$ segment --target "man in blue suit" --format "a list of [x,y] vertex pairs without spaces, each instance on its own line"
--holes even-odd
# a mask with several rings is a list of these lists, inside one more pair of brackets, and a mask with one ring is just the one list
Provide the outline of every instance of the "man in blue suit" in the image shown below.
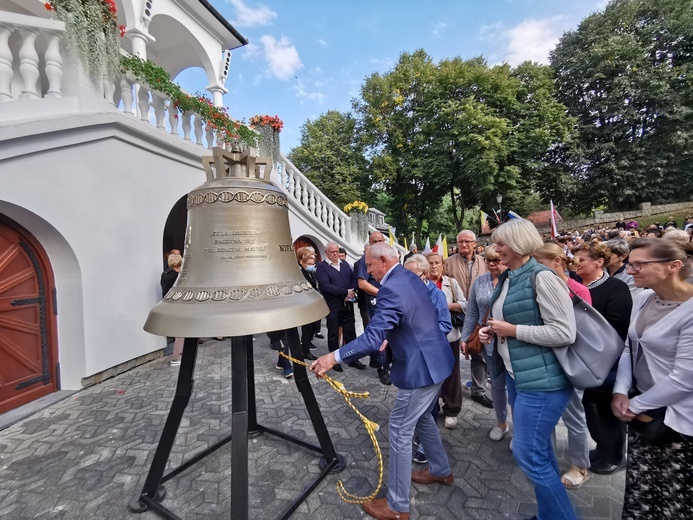
[[[392,348],[394,358],[390,374],[392,383],[399,389],[389,420],[390,460],[387,497],[366,502],[362,507],[372,517],[381,520],[409,520],[409,494],[412,480],[424,484],[439,483],[451,485],[454,479],[438,430],[431,413],[443,382],[451,373],[454,361],[446,336],[439,327],[439,321],[426,285],[419,277],[399,264],[397,252],[386,243],[378,243],[368,248],[365,258],[369,273],[380,283],[376,312],[363,334],[353,341],[313,362],[311,368],[320,377],[339,362],[357,359],[380,348],[386,339]],[[412,441],[415,431],[424,447],[429,463],[429,469],[412,473]]]
[[[353,304],[355,300],[355,293],[357,286],[357,279],[355,274],[348,263],[339,259],[339,246],[333,242],[329,242],[326,247],[326,260],[317,265],[316,274],[319,289],[329,307],[330,312],[327,317],[328,339],[328,349],[331,353],[339,348],[339,328],[342,327],[344,343],[346,344],[356,338],[355,323]],[[357,358],[349,362],[350,366],[360,369],[366,368]],[[342,372],[341,366],[336,366],[334,370]]]

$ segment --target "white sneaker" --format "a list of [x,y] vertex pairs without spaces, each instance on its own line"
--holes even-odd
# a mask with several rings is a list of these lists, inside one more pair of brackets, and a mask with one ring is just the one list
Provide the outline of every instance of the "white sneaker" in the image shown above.
[[497,442],[501,440],[508,432],[510,427],[506,427],[504,431],[499,427],[497,426],[493,428],[492,429],[489,434],[490,439]]
[[170,362],[170,366],[179,366],[181,365],[181,361],[179,360],[171,360]]
[[451,416],[447,417],[445,417],[444,426],[449,429],[454,429],[457,425],[457,421],[458,423],[457,417]]

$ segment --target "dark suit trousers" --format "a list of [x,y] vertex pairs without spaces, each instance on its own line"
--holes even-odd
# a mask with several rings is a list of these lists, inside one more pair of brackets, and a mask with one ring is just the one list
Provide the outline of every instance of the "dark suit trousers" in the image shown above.
[[301,341],[302,351],[304,355],[310,353],[310,349],[311,341],[315,333],[320,332],[321,320],[317,320],[316,322],[311,323],[301,326]]
[[328,349],[331,353],[339,348],[339,327],[341,326],[343,330],[343,342],[345,344],[356,339],[354,312],[352,303],[349,303],[338,310],[331,310],[327,317],[328,341]]
[[461,410],[462,398],[460,364],[460,339],[450,343],[455,361],[451,375],[444,381],[441,390],[441,396],[443,400],[443,412],[446,417],[457,417]]
[[626,425],[615,417],[611,409],[612,394],[591,389],[585,389],[582,402],[585,410],[586,421],[590,435],[597,444],[597,448],[600,458],[614,464],[620,463],[623,457],[626,439]]

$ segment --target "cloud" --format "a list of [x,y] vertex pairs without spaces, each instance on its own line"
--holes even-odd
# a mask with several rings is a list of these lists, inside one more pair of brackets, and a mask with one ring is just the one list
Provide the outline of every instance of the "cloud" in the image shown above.
[[504,31],[504,26],[502,22],[497,22],[487,25],[481,26],[476,36],[478,40],[485,41],[497,41],[503,39],[502,35]]
[[303,66],[297,50],[286,37],[282,36],[278,41],[272,35],[262,35],[261,40],[264,57],[268,65],[270,74],[276,78],[283,80],[287,80],[296,74]]
[[328,47],[328,43],[324,40],[323,39],[319,39],[318,38],[317,43],[324,48]]
[[243,0],[228,0],[231,5],[236,9],[236,19],[234,25],[250,27],[271,25],[274,20],[277,16],[277,13],[266,6],[262,5],[256,8],[248,7]]
[[441,35],[443,31],[447,26],[447,24],[443,22],[438,22],[434,23],[430,23],[433,28],[432,34],[436,37]]
[[526,20],[504,32],[504,36],[507,40],[507,50],[505,58],[508,63],[514,66],[528,60],[547,64],[550,50],[554,48],[563,32],[562,22],[564,17],[558,16],[544,19],[532,19]]
[[394,61],[390,58],[379,59],[377,58],[372,58],[369,62],[377,67],[375,68],[389,69],[394,67]]
[[291,87],[294,90],[296,97],[300,99],[301,104],[304,104],[309,101],[320,103],[328,97],[320,90],[327,83],[323,81],[314,81],[301,78]]

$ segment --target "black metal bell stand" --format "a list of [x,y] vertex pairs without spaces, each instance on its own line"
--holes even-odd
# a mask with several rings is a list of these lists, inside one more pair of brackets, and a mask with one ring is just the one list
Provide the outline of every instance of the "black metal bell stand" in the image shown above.
[[[248,520],[248,438],[258,436],[265,432],[319,453],[322,457],[319,462],[322,471],[277,519],[286,520],[328,474],[341,472],[345,466],[345,458],[336,453],[308,378],[306,368],[298,363],[294,367],[294,378],[298,389],[302,396],[317,436],[320,447],[284,433],[258,424],[256,413],[253,348],[252,336],[232,337],[232,417],[231,434],[166,474],[164,472],[183,414],[191,396],[194,384],[193,375],[197,356],[198,338],[186,338],[183,352],[175,395],[146,480],[140,495],[128,502],[131,512],[139,513],[150,510],[163,518],[181,520],[172,511],[161,504],[167,492],[162,484],[169,480],[231,441],[231,520]],[[297,329],[293,328],[285,331],[293,358],[303,359]]]

